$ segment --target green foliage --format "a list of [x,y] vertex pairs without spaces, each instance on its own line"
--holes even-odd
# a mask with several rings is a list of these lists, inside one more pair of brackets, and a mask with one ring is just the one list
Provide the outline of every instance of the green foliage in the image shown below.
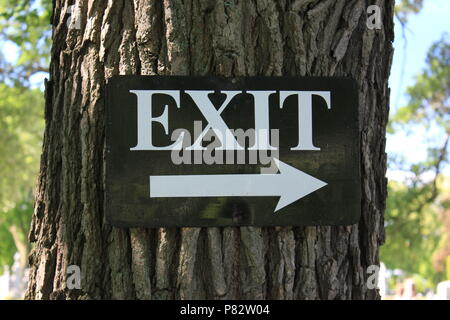
[[0,84],[0,202],[0,273],[3,272],[3,265],[11,265],[14,253],[19,249],[28,247],[27,238],[32,210],[32,190],[35,182],[40,156],[43,125],[43,94],[37,89],[15,88]]
[[438,248],[441,237],[440,230],[440,222],[435,204],[429,200],[433,193],[432,187],[428,184],[421,184],[413,186],[391,181],[388,187],[389,196],[387,201],[386,220],[385,228],[386,235],[386,242],[381,251],[381,260],[386,263],[386,266],[391,269],[400,269],[409,274],[418,274],[427,280],[429,286],[442,280],[442,275],[436,272],[433,267],[432,262],[433,255]]
[[0,83],[0,174],[1,178],[0,183],[0,212],[5,211],[15,206],[16,203],[22,199],[24,193],[29,193],[34,184],[35,178],[38,171],[39,158],[41,149],[42,132],[44,124],[43,119],[43,94],[37,89],[13,88]]
[[418,13],[422,8],[423,4],[423,0],[399,0],[401,1],[396,1],[397,3],[395,7],[395,14],[396,16],[402,24],[406,23],[410,15]]
[[450,279],[450,254],[448,257],[447,255],[446,262],[446,278],[447,280]]
[[50,19],[52,0],[0,0],[0,68],[0,247],[0,273],[2,273],[4,265],[11,265],[15,251],[21,253],[21,262],[26,257],[29,246],[27,238],[32,210],[33,197],[32,193],[38,171],[44,122],[43,117],[44,101],[42,92],[37,89],[30,89],[30,77],[35,74],[48,71],[51,32]]
[[0,42],[8,42],[17,48],[18,59],[13,64],[0,54],[0,80],[7,80],[12,82],[16,86],[27,85],[30,76],[36,73],[48,71],[49,57],[49,50],[51,42],[51,30],[50,25],[51,5],[51,0],[0,0]]
[[405,165],[404,160],[390,157],[390,167],[398,166],[409,173],[410,178],[402,184],[391,180],[388,187],[389,194],[385,219],[386,223],[386,244],[382,247],[381,254],[382,259],[390,269],[401,269],[410,274],[417,274],[423,277],[430,286],[445,278],[444,272],[439,271],[433,264],[433,256],[443,248],[443,239],[447,239],[450,231],[444,227],[442,212],[448,212],[448,199],[443,196],[445,192],[442,186],[445,180],[441,173],[443,167],[448,164],[448,149],[450,133],[450,108],[449,104],[450,80],[450,50],[449,37],[445,34],[439,41],[432,45],[428,53],[426,61],[427,65],[421,74],[417,76],[415,84],[407,89],[409,103],[397,111],[391,119],[389,128],[392,133],[401,130],[414,130],[418,127],[432,128],[433,136],[428,138],[428,142],[431,146],[428,151],[428,158],[424,161]]
[[10,266],[14,263],[13,259],[14,255],[17,251],[12,235],[9,231],[8,226],[4,223],[0,223],[0,275],[4,273],[5,269],[5,266]]
[[435,43],[430,49],[427,55],[427,67],[422,74],[416,76],[416,84],[406,90],[409,97],[409,104],[399,109],[395,116],[392,119],[393,123],[402,125],[407,124],[416,124],[425,125],[428,127],[436,122],[445,132],[450,133],[450,109],[449,104],[450,82],[450,38],[448,34],[444,34],[439,42]]
[[[25,196],[24,200],[17,202],[15,207],[7,211],[0,214],[0,274],[4,272],[4,266],[12,266],[14,254],[18,251],[17,242],[21,242],[24,247],[29,247],[26,236],[28,232],[31,221],[31,216],[33,209],[33,203],[30,196]],[[13,236],[17,237],[15,240]]]

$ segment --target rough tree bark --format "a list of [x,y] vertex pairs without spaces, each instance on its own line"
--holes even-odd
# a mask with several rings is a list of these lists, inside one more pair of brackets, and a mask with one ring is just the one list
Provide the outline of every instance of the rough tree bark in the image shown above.
[[[389,89],[387,83],[392,57],[393,25],[393,0],[362,1],[306,0],[171,0],[158,1],[138,0],[81,0],[81,30],[67,28],[69,0],[56,1],[54,7],[50,77],[46,90],[46,129],[30,239],[35,245],[30,257],[31,270],[27,299],[135,299],[242,299],[377,299],[378,292],[367,288],[367,266],[379,263],[379,247],[384,241],[383,217],[386,193],[385,128],[388,116]],[[351,76],[358,81],[361,125],[362,216],[358,225],[339,227],[230,228],[120,229],[106,225],[103,212],[104,172],[105,82],[115,74],[169,75],[276,76]],[[383,26],[380,30],[368,30],[366,8],[373,3],[381,6]],[[81,290],[66,289],[66,270],[69,265],[80,265],[82,274]]]

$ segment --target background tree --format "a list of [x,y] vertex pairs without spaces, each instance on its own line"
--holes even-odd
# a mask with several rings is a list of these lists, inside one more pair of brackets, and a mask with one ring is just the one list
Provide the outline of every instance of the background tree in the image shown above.
[[[413,131],[419,127],[424,127],[431,131],[426,138],[430,146],[427,161],[416,163],[395,156],[390,159],[390,166],[404,171],[409,174],[409,178],[402,184],[394,182],[389,184],[389,194],[386,221],[386,231],[389,235],[382,251],[382,259],[391,268],[399,268],[411,274],[420,274],[429,281],[429,287],[445,279],[445,263],[448,252],[446,241],[449,233],[448,224],[449,205],[445,190],[445,185],[449,178],[442,175],[442,170],[448,163],[448,157],[450,130],[450,107],[449,103],[450,81],[450,49],[449,36],[445,33],[440,40],[432,45],[427,55],[426,67],[421,74],[417,75],[415,84],[406,90],[410,101],[406,106],[399,108],[392,118],[390,124],[390,131],[406,130]],[[434,267],[432,262],[435,255],[435,262]]]
[[14,86],[25,87],[29,87],[29,81],[31,76],[41,72],[48,73],[49,55],[49,50],[51,42],[51,30],[48,25],[50,18],[52,0],[0,0],[0,41],[4,44],[8,42],[13,45],[17,51],[18,58],[12,62],[4,57],[2,52],[0,56],[0,80]]
[[[11,266],[16,252],[20,254],[19,261],[22,269],[26,268],[30,246],[28,236],[33,204],[33,197],[32,192],[35,182],[38,169],[44,123],[43,119],[43,110],[44,100],[41,90],[31,88],[30,77],[36,74],[47,70],[50,39],[50,30],[44,21],[48,21],[50,12],[50,1],[10,1],[0,0],[0,45],[3,49],[0,53],[0,203],[0,275],[4,270],[4,266]],[[6,57],[4,49],[7,44],[11,49]]]
[[[392,54],[393,26],[393,1],[377,1],[382,11],[382,30],[367,30],[366,25],[366,9],[373,1],[281,1],[268,0],[246,1],[175,1],[136,1],[80,1],[81,30],[67,28],[69,1],[56,1],[52,15],[53,33],[50,74],[46,95],[44,147],[30,238],[36,245],[30,257],[31,269],[27,298],[138,298],[142,299],[205,298],[365,299],[378,297],[377,291],[366,288],[367,266],[379,263],[378,250],[384,238],[383,219],[386,191],[386,158],[384,148],[389,96],[387,82]],[[301,76],[309,75],[352,76],[359,84],[361,130],[362,214],[359,224],[345,227],[241,228],[119,229],[105,224],[103,208],[104,176],[104,89],[107,79],[116,74],[205,75],[240,76],[250,75]],[[74,291],[66,290],[66,269],[71,264],[80,265],[82,274],[82,290]]]
[[38,169],[38,161],[41,148],[41,136],[43,125],[41,109],[37,108],[42,101],[42,93],[37,90],[31,91],[25,91],[21,89],[8,87],[0,84],[0,128],[1,132],[0,139],[0,173],[3,177],[0,181],[0,237],[1,241],[0,260],[0,271],[3,271],[3,266],[12,264],[14,252],[18,251],[21,255],[21,265],[25,268],[27,264],[27,260],[30,245],[27,239],[31,219],[32,205],[32,189]]

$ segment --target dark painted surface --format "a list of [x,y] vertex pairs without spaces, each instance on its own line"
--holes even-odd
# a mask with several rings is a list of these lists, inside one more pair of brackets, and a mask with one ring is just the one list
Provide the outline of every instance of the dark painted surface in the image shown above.
[[[130,227],[233,226],[245,225],[264,226],[313,225],[347,225],[356,223],[360,215],[360,164],[357,87],[354,81],[347,78],[307,78],[261,77],[235,78],[199,77],[122,76],[112,78],[107,85],[106,170],[106,193],[105,210],[108,221],[115,226]],[[170,198],[149,198],[149,175],[259,174],[261,165],[197,165],[176,165],[172,163],[170,151],[130,151],[137,143],[137,98],[130,90],[159,90],[286,90],[331,91],[331,109],[327,109],[324,99],[313,98],[313,142],[321,151],[290,151],[298,142],[298,120],[297,98],[291,97],[286,100],[283,109],[280,109],[278,93],[270,97],[270,129],[280,129],[280,160],[329,184],[274,213],[279,197]],[[164,105],[168,103],[169,135],[165,134],[163,127],[158,123],[153,124],[153,135],[157,146],[171,145],[170,135],[176,128],[185,128],[193,131],[194,120],[202,120],[205,126],[206,120],[187,94],[181,94],[181,108],[176,108],[172,98],[154,95],[154,116],[160,116]],[[249,129],[254,125],[253,99],[248,95],[241,95],[233,99],[222,115],[230,129]],[[220,103],[223,99],[218,94],[215,101]]]

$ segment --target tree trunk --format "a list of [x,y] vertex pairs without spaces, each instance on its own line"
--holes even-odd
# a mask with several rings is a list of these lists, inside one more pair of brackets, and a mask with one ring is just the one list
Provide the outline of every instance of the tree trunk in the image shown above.
[[[389,90],[387,84],[392,56],[393,26],[393,0],[362,1],[308,0],[168,0],[161,1],[131,0],[116,1],[80,0],[81,30],[67,29],[69,1],[56,0],[52,19],[53,29],[50,75],[46,90],[46,127],[40,173],[30,239],[36,245],[30,256],[31,271],[27,299],[34,299],[314,299],[379,299],[378,291],[367,288],[367,266],[379,264],[379,247],[384,241],[383,217],[386,193],[385,127],[388,118]],[[119,229],[106,224],[103,211],[104,175],[105,84],[107,79],[116,74],[167,75],[276,76],[350,76],[358,81],[361,131],[362,210],[360,222],[356,225],[333,227],[281,227],[259,228],[249,227],[154,229]],[[374,2],[382,8],[382,29],[368,30],[366,8]],[[66,286],[68,265],[81,266],[81,290],[69,290]]]

